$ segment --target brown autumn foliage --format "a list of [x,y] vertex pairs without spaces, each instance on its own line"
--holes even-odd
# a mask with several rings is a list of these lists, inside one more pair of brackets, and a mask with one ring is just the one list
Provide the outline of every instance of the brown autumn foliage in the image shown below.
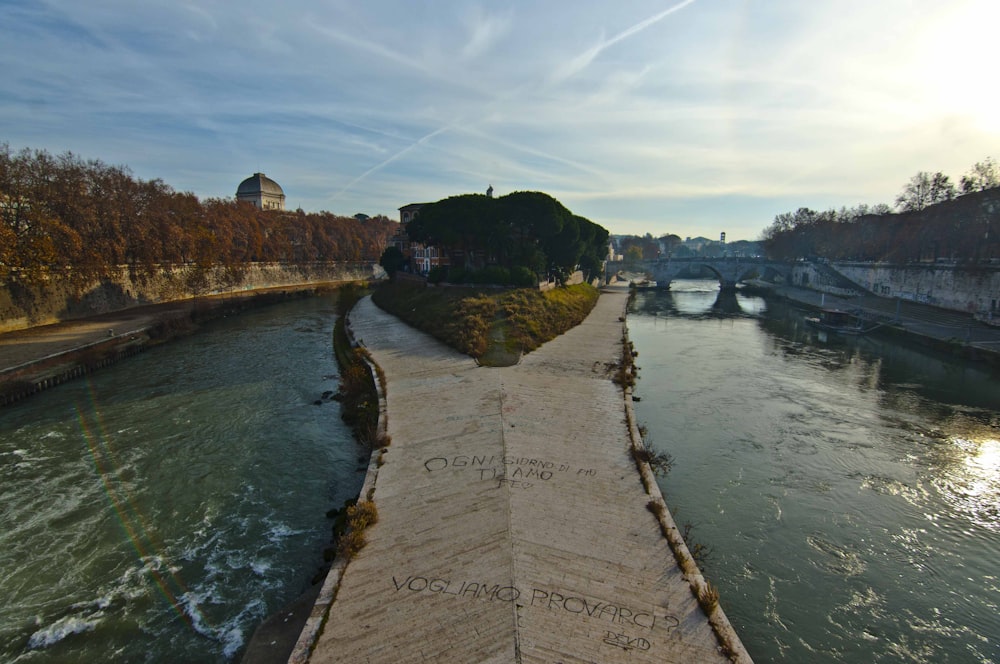
[[70,152],[56,157],[44,151],[26,149],[15,153],[5,144],[0,144],[0,280],[31,283],[57,271],[79,286],[127,268],[135,279],[147,278],[165,266],[185,264],[204,268],[224,267],[237,279],[242,269],[250,262],[304,263],[309,262],[377,261],[397,223],[387,218],[378,216],[362,221],[325,212],[259,210],[251,204],[221,199],[200,200],[191,193],[178,192],[159,179],[146,181],[134,177],[127,168],[79,158]]
[[967,264],[985,263],[1000,258],[1000,187],[969,193],[919,210],[893,214],[888,207],[831,210],[819,212],[804,208],[777,216],[773,224],[764,231],[763,242],[769,257],[789,260],[817,257],[833,260],[888,262],[910,262],[944,260]]

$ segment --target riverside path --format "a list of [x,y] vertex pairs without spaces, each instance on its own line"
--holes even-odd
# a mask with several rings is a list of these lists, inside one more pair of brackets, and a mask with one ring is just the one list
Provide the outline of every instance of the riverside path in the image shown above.
[[[365,490],[378,507],[378,522],[366,531],[368,543],[343,569],[336,569],[323,592],[333,599],[318,637],[304,632],[297,652],[311,648],[310,663],[335,662],[717,662],[750,660],[719,608],[712,619],[729,631],[726,649],[698,604],[649,504],[651,500],[630,453],[631,438],[622,391],[610,377],[621,358],[626,292],[604,292],[585,322],[506,368],[485,368],[378,309],[367,297],[350,313],[349,328],[385,373],[389,447],[370,471]],[[322,619],[322,599],[314,611],[314,628]]]

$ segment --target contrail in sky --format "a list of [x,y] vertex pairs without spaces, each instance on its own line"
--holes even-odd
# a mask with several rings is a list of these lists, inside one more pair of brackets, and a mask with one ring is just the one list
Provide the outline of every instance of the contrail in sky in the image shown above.
[[357,177],[333,195],[334,199],[351,189],[355,185],[373,173],[379,170],[400,158],[418,146],[449,129],[452,125],[447,125],[436,130],[422,137],[378,164],[372,167]]
[[[601,42],[574,58],[553,77],[554,81],[564,80],[582,71],[603,51],[659,22],[668,16],[694,3],[697,0],[681,0],[683,1],[629,27],[611,38]],[[361,174],[334,194],[332,198],[337,198],[371,175],[438,135],[457,126],[459,122],[454,122],[428,134]],[[376,49],[377,53],[398,63],[417,68],[424,72],[429,73],[425,68],[396,53],[384,48],[365,44],[365,48]],[[350,36],[328,30],[321,30],[330,36],[349,42],[356,41]]]
[[599,43],[572,59],[554,75],[553,80],[558,81],[564,80],[578,73],[587,67],[597,56],[610,47],[634,35],[659,22],[668,16],[694,3],[697,0],[683,0],[683,1],[646,19],[628,28],[607,40]]

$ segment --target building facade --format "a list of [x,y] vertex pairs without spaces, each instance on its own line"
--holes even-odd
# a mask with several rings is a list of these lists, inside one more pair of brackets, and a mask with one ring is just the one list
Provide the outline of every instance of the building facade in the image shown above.
[[285,210],[285,196],[281,187],[273,180],[258,172],[241,182],[236,193],[237,200],[253,203],[258,208],[264,210]]
[[400,225],[390,243],[398,248],[410,264],[409,270],[415,273],[425,275],[429,273],[432,268],[449,264],[448,257],[437,246],[426,246],[422,244],[410,242],[407,232],[407,225],[418,216],[420,208],[427,203],[412,203],[399,208],[400,216]]

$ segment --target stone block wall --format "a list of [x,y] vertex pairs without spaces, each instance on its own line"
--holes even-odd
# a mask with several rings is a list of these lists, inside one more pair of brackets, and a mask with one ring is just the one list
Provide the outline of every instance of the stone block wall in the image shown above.
[[28,287],[11,283],[0,285],[0,333],[126,309],[131,307],[233,292],[313,284],[371,280],[380,277],[381,267],[369,262],[351,263],[322,263],[298,264],[258,263],[242,266],[238,270],[228,271],[222,267],[203,270],[191,265],[164,267],[153,278],[142,280],[134,279],[124,267],[116,277],[96,281],[80,290],[75,289],[56,273],[43,283]]
[[974,267],[947,264],[929,265],[900,265],[865,263],[837,263],[830,265],[846,277],[877,295],[889,298],[899,298],[968,313],[1000,312],[1000,266],[981,265]]

